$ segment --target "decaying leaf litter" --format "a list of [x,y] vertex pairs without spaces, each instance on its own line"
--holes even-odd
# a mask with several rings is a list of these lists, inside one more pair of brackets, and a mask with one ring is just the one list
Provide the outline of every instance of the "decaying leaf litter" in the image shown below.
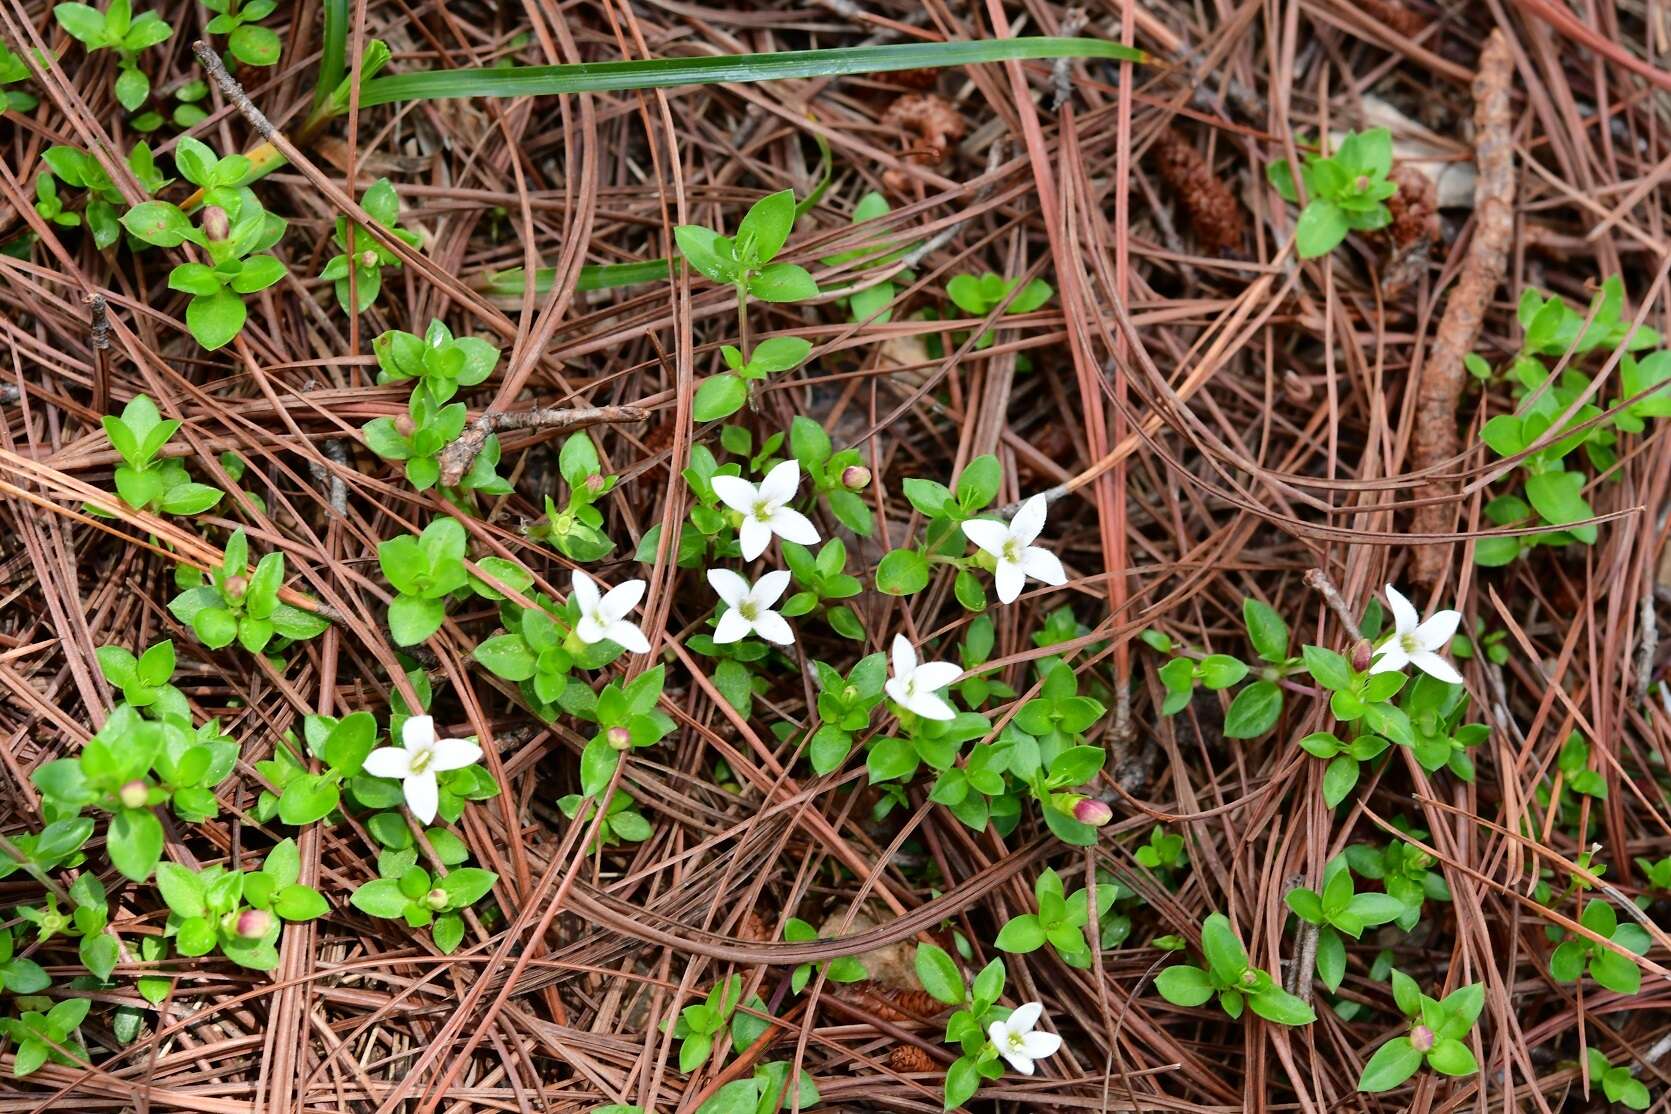
[[[0,8],[0,261],[5,347],[0,678],[0,956],[0,1108],[251,1110],[935,1109],[978,1085],[974,1106],[1121,1109],[1642,1107],[1666,1086],[1671,704],[1658,628],[1671,578],[1665,551],[1664,31],[1653,7],[1443,9],[1407,0],[1233,7],[922,5],[774,8],[159,4],[132,12],[7,0]],[[560,63],[838,51],[1038,36],[1135,44],[1143,60],[1077,48],[942,66],[930,55],[836,70],[828,55],[761,82],[627,72],[603,92],[576,92]],[[759,485],[784,460],[816,543],[798,553],[783,521],[738,553],[725,474]],[[150,737],[202,748],[211,775],[168,753],[127,779],[120,758]],[[748,214],[788,190],[782,246],[762,254]],[[984,516],[1012,523],[1042,493],[1049,511],[1033,536],[961,527]],[[882,689],[942,660],[956,683]],[[651,653],[579,635],[588,613]],[[1455,609],[1455,635],[1423,641],[1418,623]],[[643,601],[609,610],[608,588],[638,580]],[[1394,644],[1409,681],[1374,681]],[[409,783],[437,761],[435,805]],[[123,825],[153,815],[155,847]]]

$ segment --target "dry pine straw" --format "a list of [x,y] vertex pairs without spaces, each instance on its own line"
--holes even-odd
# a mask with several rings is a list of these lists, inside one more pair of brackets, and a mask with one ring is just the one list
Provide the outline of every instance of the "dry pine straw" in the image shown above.
[[[135,138],[110,100],[110,60],[67,48],[34,113],[1,121],[0,235],[39,234],[25,258],[0,257],[0,324],[7,354],[0,571],[0,831],[38,826],[29,770],[76,749],[112,699],[93,668],[93,647],[174,637],[196,713],[221,716],[252,762],[307,712],[383,708],[396,658],[383,630],[374,545],[440,510],[362,452],[332,450],[405,396],[371,384],[370,337],[438,317],[506,348],[503,377],[468,395],[471,409],[643,405],[649,422],[610,428],[601,445],[624,487],[604,505],[621,546],[679,512],[679,386],[710,370],[734,320],[724,297],[700,281],[493,302],[479,280],[501,267],[638,260],[667,254],[670,222],[730,220],[765,190],[809,190],[819,174],[812,131],[830,142],[836,179],[791,246],[801,263],[853,244],[846,213],[867,189],[889,190],[895,228],[924,245],[907,304],[929,307],[958,272],[1042,273],[1059,295],[986,348],[932,360],[909,320],[853,328],[835,308],[762,312],[755,324],[824,346],[810,369],[764,392],[749,422],[765,433],[806,412],[864,451],[882,483],[869,494],[892,530],[905,530],[904,476],[948,477],[974,454],[999,454],[1009,500],[1060,484],[1050,530],[1076,580],[996,614],[1005,679],[1024,689],[1042,615],[1068,605],[1104,649],[1075,663],[1130,705],[1098,727],[1118,816],[1095,849],[1073,852],[1025,827],[1008,841],[967,831],[941,809],[902,809],[876,824],[858,777],[810,781],[768,729],[807,716],[808,684],[782,677],[741,725],[716,706],[708,660],[680,652],[670,666],[679,731],[625,774],[655,831],[646,843],[578,856],[582,833],[551,806],[575,785],[576,725],[534,723],[465,658],[487,613],[461,615],[424,656],[449,726],[478,735],[496,757],[506,792],[460,826],[476,860],[499,873],[506,918],[443,961],[419,934],[343,911],[288,935],[275,979],[199,960],[133,1044],[113,1053],[108,1006],[139,1001],[122,983],[93,1009],[94,1071],[52,1067],[0,1086],[0,1110],[584,1110],[621,1096],[666,1110],[696,1102],[747,1065],[678,1074],[657,1023],[729,972],[783,1006],[770,1057],[802,1060],[832,1108],[936,1109],[945,1056],[937,1021],[886,984],[826,989],[814,1004],[778,997],[789,969],[762,963],[785,915],[849,925],[896,949],[959,931],[985,953],[1047,862],[1072,880],[1097,867],[1123,872],[1145,897],[1129,940],[1080,972],[1042,953],[1011,962],[1012,999],[1040,998],[1068,1044],[1031,1083],[1012,1076],[985,1092],[1013,1105],[1060,1109],[1323,1109],[1349,1101],[1363,1057],[1388,1034],[1389,992],[1366,974],[1378,940],[1357,948],[1345,994],[1375,1009],[1292,1033],[1167,1005],[1152,989],[1158,935],[1193,937],[1206,912],[1229,913],[1266,967],[1293,955],[1280,897],[1348,842],[1386,839],[1381,822],[1400,814],[1429,832],[1455,897],[1416,936],[1386,940],[1424,988],[1485,982],[1479,1077],[1399,1091],[1378,1108],[1576,1109],[1581,1046],[1598,1045],[1661,1093],[1667,983],[1650,974],[1636,999],[1551,984],[1535,878],[1582,849],[1541,810],[1535,794],[1571,730],[1591,739],[1609,795],[1584,806],[1620,893],[1640,892],[1632,859],[1668,853],[1664,800],[1652,777],[1671,753],[1665,710],[1637,701],[1637,678],[1662,676],[1655,640],[1668,463],[1664,435],[1643,438],[1589,497],[1608,522],[1598,541],[1482,574],[1456,545],[1426,572],[1433,600],[1508,633],[1509,661],[1463,667],[1492,730],[1472,786],[1397,762],[1336,816],[1318,803],[1318,770],[1290,742],[1323,722],[1299,699],[1276,737],[1226,745],[1212,700],[1161,719],[1154,658],[1131,640],[1143,625],[1238,654],[1241,599],[1266,599],[1308,640],[1343,647],[1341,627],[1302,574],[1320,566],[1356,606],[1385,582],[1413,579],[1410,499],[1445,499],[1417,520],[1466,536],[1482,522],[1477,389],[1459,395],[1449,369],[1469,349],[1499,359],[1515,349],[1514,296],[1530,283],[1584,302],[1589,285],[1615,272],[1642,298],[1665,251],[1667,134],[1640,7],[1378,3],[1094,7],[1084,34],[1134,38],[1158,59],[1140,70],[1071,65],[1073,97],[1057,111],[1050,65],[514,102],[447,102],[364,110],[312,137],[261,194],[293,227],[282,248],[295,278],[255,301],[245,341],[212,357],[191,345],[155,262],[101,256],[82,234],[33,221],[31,181],[45,145],[127,148]],[[243,654],[208,654],[168,617],[172,564],[146,537],[205,554],[235,522],[211,513],[207,545],[181,520],[85,518],[79,500],[111,477],[97,415],[143,391],[188,423],[180,444],[198,477],[224,484],[217,453],[239,451],[269,509],[242,522],[342,619],[279,672]],[[388,39],[403,69],[1003,34],[994,6],[828,1],[818,7],[355,5],[351,40]],[[1511,193],[1483,157],[1480,208],[1448,212],[1428,263],[1403,290],[1379,294],[1383,245],[1364,239],[1303,267],[1285,250],[1295,218],[1261,182],[1292,136],[1349,126],[1372,92],[1472,156],[1471,120],[1521,166]],[[424,249],[359,321],[346,320],[316,275],[350,180],[395,179]],[[516,493],[471,527],[478,542],[563,585],[565,565],[519,532],[553,482],[551,429],[503,434]],[[295,4],[282,65],[245,78],[255,102],[282,127],[304,115],[318,42],[318,4]],[[202,863],[266,840],[241,819],[259,786],[247,768],[224,791],[222,819],[181,834],[169,854]],[[858,602],[868,632],[955,633],[964,615],[942,582],[904,603],[869,593]],[[304,839],[307,868],[336,906],[371,868],[363,834],[346,826]],[[158,6],[178,33],[142,60],[164,96],[201,75],[189,50],[204,12],[181,1]],[[658,571],[650,636],[678,646],[710,606],[692,575]],[[1190,868],[1168,886],[1131,857],[1157,819],[1186,836]],[[960,116],[930,147],[893,106],[930,94]],[[254,139],[217,89],[197,133],[223,151]],[[115,896],[119,932],[155,930],[155,896],[129,887]],[[1004,13],[1011,33],[1049,33],[1068,17],[1060,6],[1028,3]],[[2,0],[0,30],[53,29],[44,4]],[[849,646],[809,634],[803,652],[843,661]],[[108,349],[88,324],[90,295],[108,305]],[[0,885],[4,906],[40,899],[17,875]],[[1497,99],[1475,119],[1473,82],[1494,75]],[[67,979],[74,956],[55,942],[38,953]],[[1667,327],[1657,287],[1645,322]],[[1459,300],[1479,321],[1452,330]],[[713,783],[722,756],[739,788]]]

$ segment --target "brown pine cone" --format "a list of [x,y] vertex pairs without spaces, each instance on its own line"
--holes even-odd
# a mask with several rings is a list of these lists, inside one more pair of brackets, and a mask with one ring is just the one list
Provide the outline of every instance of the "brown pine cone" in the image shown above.
[[1200,248],[1207,254],[1223,255],[1238,253],[1245,246],[1246,222],[1243,210],[1226,184],[1219,179],[1200,152],[1178,130],[1166,128],[1153,146],[1157,171],[1163,182],[1176,197]]
[[897,1044],[890,1051],[887,1058],[889,1068],[902,1074],[931,1072],[936,1070],[935,1061],[926,1051],[914,1045],[906,1044]]

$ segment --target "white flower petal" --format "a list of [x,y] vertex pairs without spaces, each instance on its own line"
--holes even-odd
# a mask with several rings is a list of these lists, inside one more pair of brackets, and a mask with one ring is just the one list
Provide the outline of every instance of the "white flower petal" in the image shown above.
[[816,528],[807,517],[797,511],[784,507],[779,507],[772,512],[768,525],[770,530],[785,540],[804,545],[813,545],[819,542],[820,536]]
[[749,582],[740,575],[728,569],[715,568],[707,570],[706,577],[709,584],[721,600],[730,607],[736,607],[750,590]]
[[721,615],[713,636],[715,643],[726,644],[737,642],[753,631],[753,624],[743,617],[740,611],[734,608],[729,608]]
[[988,1033],[989,1039],[997,1048],[1002,1049],[1006,1047],[1009,1035],[1009,1031],[1004,1021],[995,1020],[988,1026]]
[[919,691],[908,701],[903,702],[906,708],[922,718],[939,721],[948,721],[956,718],[956,711],[945,701],[935,694]]
[[1374,674],[1402,670],[1410,663],[1410,656],[1395,639],[1388,642],[1377,648],[1378,655],[1373,662],[1368,672]]
[[763,609],[772,607],[783,594],[790,582],[791,574],[786,570],[773,570],[760,577],[755,583],[750,593],[757,604]]
[[652,649],[640,626],[630,621],[622,619],[610,623],[604,630],[605,637],[632,653],[647,653]]
[[363,764],[364,771],[376,777],[399,779],[406,777],[410,767],[410,753],[400,747],[384,747],[373,750],[366,758]]
[[902,681],[908,680],[916,668],[918,659],[913,647],[903,634],[895,634],[891,647],[891,658],[894,675]]
[[770,470],[758,487],[759,496],[774,508],[793,500],[800,482],[800,465],[795,459],[782,461]]
[[930,661],[919,664],[913,675],[918,691],[932,692],[945,688],[962,675],[963,669],[954,663],[939,661]]
[[738,532],[741,554],[744,561],[752,561],[763,553],[769,544],[772,534],[772,528],[749,513],[745,513]]
[[647,587],[646,581],[640,579],[632,579],[617,585],[604,595],[597,606],[601,617],[606,623],[623,618],[635,608],[643,597]]
[[1411,602],[1389,583],[1384,590],[1394,618],[1396,632],[1401,635],[1412,633],[1420,623],[1419,614]]
[[1046,520],[1047,501],[1043,493],[1032,497],[1025,501],[1012,519],[1010,529],[1012,535],[1023,545],[1028,545],[1036,539],[1042,530]]
[[966,537],[982,550],[994,556],[1000,555],[1011,536],[1010,529],[1002,523],[989,519],[971,519],[962,523],[961,528]]
[[437,741],[429,769],[436,772],[443,772],[462,768],[471,765],[481,758],[482,750],[476,743],[468,740],[445,739]]
[[409,750],[413,748],[432,745],[437,737],[432,716],[427,715],[418,715],[407,718],[401,728],[401,745]]
[[1028,545],[1023,551],[1021,557],[1021,567],[1027,575],[1048,585],[1057,586],[1065,584],[1068,578],[1062,565],[1056,555],[1041,547]]
[[996,593],[1000,603],[1007,604],[1014,602],[1022,592],[1026,577],[1020,565],[1011,561],[999,560],[995,568],[995,581]]
[[407,806],[416,818],[426,825],[434,820],[438,807],[438,782],[433,772],[427,770],[421,773],[409,775],[403,781],[403,791]]
[[[1033,1030],[1042,1016],[1043,1010],[1042,1002],[1034,1001],[1025,1003],[1015,1009],[1010,1015],[1007,1021],[1007,1026],[1011,1031],[1024,1033]],[[1036,496],[1035,499],[1042,499],[1042,496]]]
[[1034,1061],[1019,1051],[1008,1050],[1003,1052],[1003,1057],[1015,1071],[1031,1076],[1034,1072]]
[[903,706],[907,704],[908,694],[908,684],[905,678],[891,677],[884,682],[885,693],[895,702]]
[[1454,610],[1444,610],[1435,613],[1419,625],[1414,632],[1417,642],[1429,651],[1439,652],[1446,650],[1461,620],[1461,612]]
[[786,621],[777,611],[765,610],[759,616],[754,625],[755,631],[766,640],[779,645],[791,645],[794,641],[794,633]]
[[710,484],[715,494],[730,508],[746,515],[751,514],[759,498],[758,491],[755,485],[739,477],[726,475],[717,475],[710,478]]
[[1463,684],[1464,680],[1458,671],[1447,661],[1435,653],[1423,650],[1410,655],[1410,662],[1419,669],[1442,681],[1453,684]]
[[577,569],[573,572],[571,580],[571,591],[573,598],[577,601],[581,614],[587,614],[596,610],[599,600],[599,594],[595,582],[585,573]]
[[603,641],[607,636],[606,627],[595,613],[584,613],[575,625],[575,632],[582,642],[590,645]]
[[1030,1058],[1036,1060],[1052,1055],[1060,1049],[1063,1039],[1057,1034],[1040,1031],[1032,1031],[1022,1037],[1022,1052]]

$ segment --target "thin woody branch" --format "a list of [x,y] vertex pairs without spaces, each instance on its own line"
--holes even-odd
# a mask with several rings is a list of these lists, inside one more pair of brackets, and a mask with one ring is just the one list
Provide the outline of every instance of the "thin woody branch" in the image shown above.
[[621,405],[617,406],[570,408],[540,408],[512,411],[488,411],[476,418],[457,440],[447,446],[440,457],[440,483],[445,486],[456,486],[470,469],[490,434],[505,431],[539,429],[558,434],[604,424],[625,424],[648,420],[652,411],[641,406]]

